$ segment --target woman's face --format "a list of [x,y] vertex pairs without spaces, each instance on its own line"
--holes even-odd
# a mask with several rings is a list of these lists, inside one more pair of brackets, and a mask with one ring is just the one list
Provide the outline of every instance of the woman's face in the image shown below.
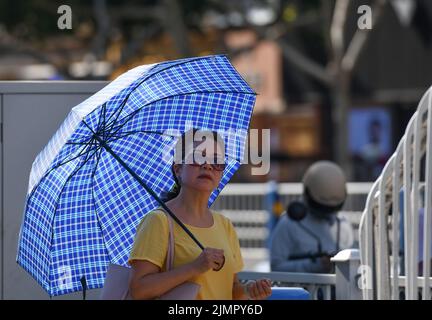
[[[186,154],[185,159],[186,164],[174,164],[174,172],[179,179],[182,187],[187,187],[206,192],[212,192],[219,185],[223,172],[215,169],[210,163],[217,163],[215,162],[220,163],[225,161],[223,148],[213,140],[207,140],[197,145]],[[203,165],[193,165],[193,160],[197,161]]]

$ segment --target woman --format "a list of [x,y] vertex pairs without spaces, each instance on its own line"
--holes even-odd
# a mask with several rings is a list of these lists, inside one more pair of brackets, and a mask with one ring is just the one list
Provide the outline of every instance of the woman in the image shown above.
[[186,226],[205,247],[202,251],[193,240],[174,221],[175,257],[172,271],[165,271],[165,265],[169,233],[167,216],[161,208],[155,210],[146,214],[139,225],[129,260],[132,269],[129,287],[132,299],[149,299],[156,298],[182,283],[190,281],[200,284],[200,289],[196,299],[214,300],[219,299],[266,299],[271,293],[271,282],[267,279],[252,281],[245,286],[238,281],[237,273],[244,267],[238,239],[234,227],[229,219],[207,207],[210,195],[219,184],[225,165],[225,150],[222,138],[216,132],[200,131],[193,129],[192,133],[204,134],[205,138],[204,142],[196,142],[192,139],[187,139],[188,133],[182,135],[176,146],[176,161],[171,167],[176,183],[175,189],[165,198],[165,204]]

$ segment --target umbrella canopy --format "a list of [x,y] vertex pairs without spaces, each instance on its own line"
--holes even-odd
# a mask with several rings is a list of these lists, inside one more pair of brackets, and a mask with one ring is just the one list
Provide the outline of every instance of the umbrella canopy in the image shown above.
[[17,261],[52,296],[83,290],[83,285],[90,289],[103,287],[108,263],[126,266],[138,224],[145,214],[161,205],[160,195],[172,188],[174,182],[171,171],[173,146],[178,136],[192,128],[216,131],[225,139],[227,162],[219,187],[211,194],[208,205],[211,205],[242,162],[249,125],[256,94],[240,76],[225,56],[210,56],[178,60],[137,67],[122,75],[100,91],[72,109],[63,123],[33,163],[30,176],[18,246]]

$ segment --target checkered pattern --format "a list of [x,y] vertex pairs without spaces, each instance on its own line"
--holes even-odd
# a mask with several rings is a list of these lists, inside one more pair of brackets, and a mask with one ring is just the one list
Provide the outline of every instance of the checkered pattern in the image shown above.
[[102,287],[108,264],[114,263],[126,266],[138,223],[146,213],[160,205],[95,139],[93,133],[102,138],[118,156],[144,180],[148,186],[160,196],[171,188],[174,182],[170,169],[173,152],[172,147],[179,135],[192,127],[217,131],[224,137],[227,148],[227,165],[220,184],[209,199],[209,207],[241,164],[246,138],[255,98],[255,94],[232,66],[225,56],[210,56],[197,58],[177,60],[133,69],[73,109],[60,128],[35,160],[31,172],[17,256],[17,262],[34,277],[51,296],[82,290],[80,279],[85,276],[89,289]]

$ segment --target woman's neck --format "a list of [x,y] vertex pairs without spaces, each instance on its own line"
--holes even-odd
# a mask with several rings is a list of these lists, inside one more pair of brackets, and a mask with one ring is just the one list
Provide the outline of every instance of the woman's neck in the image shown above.
[[203,192],[198,192],[195,190],[189,190],[185,188],[182,188],[178,196],[170,201],[167,202],[168,207],[173,210],[176,215],[186,221],[186,223],[191,222],[197,222],[209,219],[210,210],[207,207],[210,194]]

